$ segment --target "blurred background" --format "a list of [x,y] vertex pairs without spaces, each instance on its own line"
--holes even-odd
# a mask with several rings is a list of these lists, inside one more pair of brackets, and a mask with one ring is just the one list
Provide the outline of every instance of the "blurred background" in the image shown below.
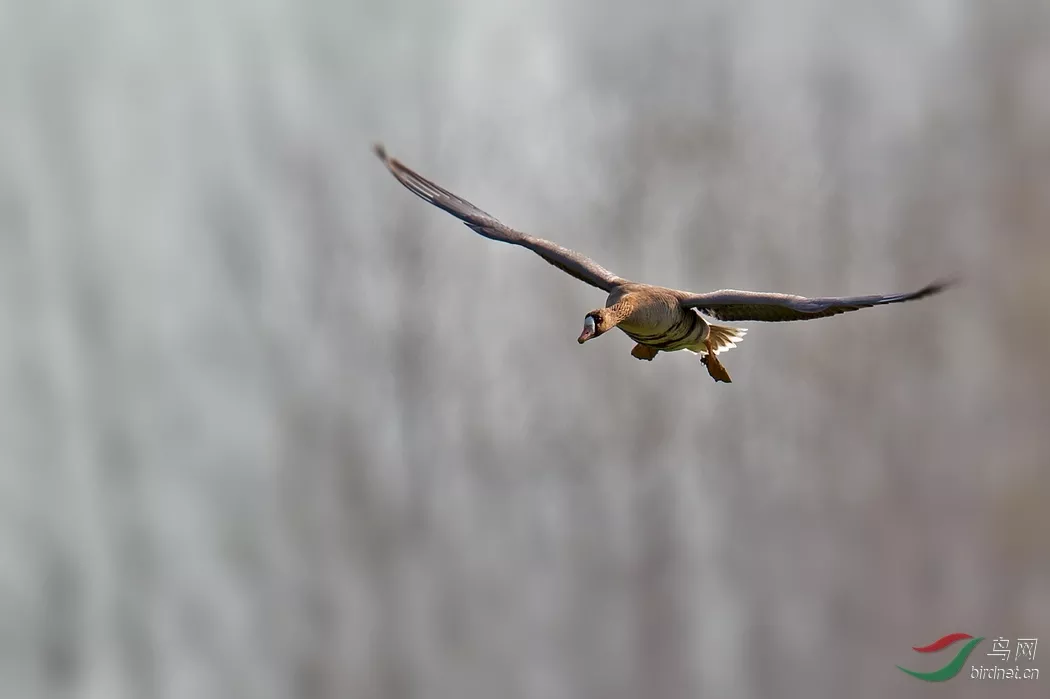
[[[1050,312],[1050,2],[726,0],[675,2],[186,0],[178,2],[0,0],[0,696],[16,698],[801,697],[1046,696],[1047,681],[921,683],[895,668],[937,669],[952,653],[923,657],[910,650],[952,632],[1050,641]],[[736,383],[715,385],[693,355],[678,353],[639,363],[620,333],[578,347],[582,317],[605,297],[518,248],[488,242],[403,190],[369,151],[378,139],[406,163],[517,227],[582,251],[624,277],[700,291],[726,287],[817,295],[907,291],[956,273],[966,284],[930,300],[810,323],[757,325],[724,360]],[[986,640],[966,665],[995,665]],[[1050,646],[1031,664],[1050,673]]]

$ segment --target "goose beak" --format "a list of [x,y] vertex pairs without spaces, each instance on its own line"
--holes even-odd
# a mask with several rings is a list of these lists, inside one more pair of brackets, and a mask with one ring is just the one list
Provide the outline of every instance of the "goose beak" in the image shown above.
[[588,316],[585,320],[585,325],[578,339],[578,343],[581,344],[594,337],[596,330],[594,318]]

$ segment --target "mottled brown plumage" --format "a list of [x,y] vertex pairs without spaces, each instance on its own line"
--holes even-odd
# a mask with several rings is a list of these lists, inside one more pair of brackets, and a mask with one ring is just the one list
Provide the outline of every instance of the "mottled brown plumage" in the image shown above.
[[638,343],[630,353],[636,358],[651,361],[658,353],[685,349],[701,355],[701,360],[716,381],[731,382],[728,372],[716,357],[719,353],[735,346],[747,330],[709,323],[701,314],[725,321],[791,321],[827,317],[867,307],[905,302],[938,293],[948,286],[948,282],[935,282],[917,291],[905,294],[809,298],[785,294],[727,290],[699,294],[629,281],[617,276],[583,255],[546,240],[512,229],[470,203],[418,174],[387,154],[382,146],[376,145],[375,152],[399,182],[419,197],[453,215],[482,236],[530,249],[546,261],[578,279],[609,293],[606,306],[587,313],[583,331],[578,339],[581,344],[617,327]]

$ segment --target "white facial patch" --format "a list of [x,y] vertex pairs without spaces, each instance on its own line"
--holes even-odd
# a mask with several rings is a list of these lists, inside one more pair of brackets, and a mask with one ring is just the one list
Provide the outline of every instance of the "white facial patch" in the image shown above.
[[595,321],[593,316],[586,316],[584,328],[585,332],[590,333],[594,333],[596,330]]

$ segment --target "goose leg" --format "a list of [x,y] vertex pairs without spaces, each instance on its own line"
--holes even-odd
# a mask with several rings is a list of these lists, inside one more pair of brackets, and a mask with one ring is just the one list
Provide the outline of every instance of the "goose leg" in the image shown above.
[[639,343],[635,345],[631,352],[632,356],[642,360],[651,361],[658,354],[659,350]]
[[705,343],[707,354],[701,358],[701,362],[707,367],[709,373],[716,382],[732,383],[731,377],[726,369],[717,358],[711,343],[708,339]]

